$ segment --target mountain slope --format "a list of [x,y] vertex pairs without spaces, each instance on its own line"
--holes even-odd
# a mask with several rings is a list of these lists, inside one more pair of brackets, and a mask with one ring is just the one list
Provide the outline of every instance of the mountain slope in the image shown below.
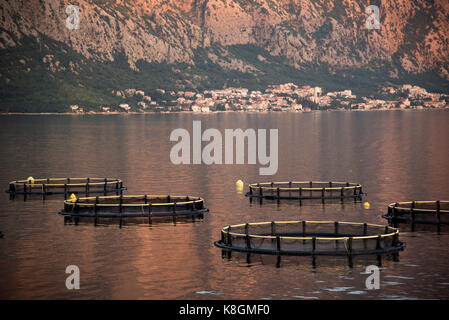
[[66,25],[68,1],[48,0],[12,1],[1,2],[0,39],[0,98],[0,111],[64,111],[69,104],[80,103],[88,107],[103,104],[119,103],[119,98],[110,93],[115,89],[138,88],[150,93],[158,88],[174,89],[217,88],[225,86],[245,86],[251,88],[262,88],[269,84],[288,81],[320,85],[330,89],[347,88],[366,93],[382,84],[407,82],[420,85],[432,90],[449,92],[449,3],[444,0],[429,1],[417,0],[379,1],[380,13],[380,30],[368,30],[365,26],[366,17],[365,8],[372,3],[367,0],[280,0],[201,0],[131,1],[117,0],[77,1],[80,11],[80,29],[69,30]]

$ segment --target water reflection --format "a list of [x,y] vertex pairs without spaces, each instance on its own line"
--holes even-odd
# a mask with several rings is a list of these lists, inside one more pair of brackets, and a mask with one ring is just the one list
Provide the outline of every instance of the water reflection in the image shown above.
[[345,267],[351,269],[353,268],[358,269],[371,265],[375,265],[379,267],[390,266],[395,262],[399,262],[400,253],[390,254],[382,254],[364,255],[348,257],[342,256],[321,256],[313,255],[301,256],[269,254],[246,253],[224,249],[221,249],[221,256],[224,261],[241,267],[270,266],[278,268],[285,267],[302,267],[306,266],[315,270],[317,268],[323,268],[328,271],[333,268],[340,268]]
[[[0,265],[0,298],[100,299],[105,298],[136,299],[216,298],[221,299],[288,299],[297,298],[352,299],[361,297],[368,299],[418,298],[445,299],[449,298],[448,252],[449,234],[417,231],[413,233],[401,226],[401,241],[408,243],[398,262],[382,258],[381,290],[365,290],[364,262],[353,261],[353,268],[348,267],[346,257],[335,265],[325,257],[316,257],[316,268],[312,267],[312,257],[299,257],[299,263],[292,263],[289,257],[282,257],[277,269],[277,256],[251,257],[248,265],[245,253],[241,259],[222,260],[221,252],[212,243],[219,237],[222,226],[244,222],[282,220],[319,220],[363,222],[385,224],[386,220],[381,217],[389,203],[399,201],[449,198],[449,139],[449,113],[445,111],[418,111],[388,112],[344,112],[252,114],[230,113],[202,115],[186,114],[161,114],[134,116],[35,116],[0,116],[0,134],[4,156],[0,172],[0,184],[4,186],[18,177],[37,176],[106,176],[121,177],[132,194],[194,194],[204,198],[210,211],[201,221],[193,223],[155,223],[151,226],[94,227],[90,224],[65,225],[57,213],[62,207],[62,199],[50,197],[45,201],[9,201],[6,192],[0,199],[0,229],[5,235],[0,242],[0,260],[9,262]],[[204,128],[229,129],[245,128],[279,129],[279,170],[269,181],[307,180],[356,181],[362,185],[371,206],[367,211],[360,202],[308,202],[284,201],[268,200],[251,202],[235,189],[235,181],[258,181],[268,179],[258,175],[258,165],[175,165],[170,162],[170,132],[177,127],[191,130],[192,120],[201,120]],[[65,289],[65,267],[71,264],[79,265],[82,275],[81,290],[75,294]],[[414,279],[391,278],[386,276],[400,276]],[[365,263],[377,264],[375,257]]]

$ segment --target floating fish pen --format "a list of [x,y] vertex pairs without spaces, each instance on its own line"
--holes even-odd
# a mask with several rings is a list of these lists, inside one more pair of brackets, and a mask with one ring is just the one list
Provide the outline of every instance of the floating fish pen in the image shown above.
[[413,232],[416,225],[420,224],[423,225],[436,225],[439,232],[442,225],[449,226],[449,201],[410,201],[408,202],[399,202],[393,203],[388,206],[388,213],[382,216],[395,226],[400,223],[410,224]]
[[119,196],[108,196],[86,197],[73,200],[68,200],[64,201],[64,209],[59,213],[65,217],[65,222],[70,221],[78,222],[80,218],[88,218],[94,220],[94,224],[98,223],[100,219],[118,219],[121,226],[125,219],[133,219],[140,218],[151,225],[154,218],[165,218],[170,217],[175,224],[177,218],[202,218],[204,212],[209,211],[204,206],[204,201],[201,197],[183,196],[179,196],[137,195],[121,195]]
[[393,254],[397,255],[399,251],[405,249],[405,243],[399,241],[399,230],[390,226],[386,226],[364,223],[325,221],[273,221],[267,222],[250,223],[226,226],[221,231],[221,239],[213,243],[218,247],[226,250],[260,254],[306,256],[314,257],[319,255],[332,256],[347,256],[349,260],[349,265],[352,265],[352,257],[358,255],[372,255]]
[[109,193],[120,193],[127,188],[123,188],[123,183],[120,179],[104,178],[57,178],[35,179],[30,177],[26,180],[20,180],[9,182],[9,190],[6,190],[13,196],[18,194],[29,195],[36,194],[46,196],[46,195],[63,194],[66,196],[69,194],[83,194],[88,195],[92,193],[101,193],[105,195]]
[[347,198],[360,199],[365,195],[360,184],[347,182],[333,182],[311,181],[291,182],[275,182],[255,183],[249,185],[249,192],[245,195],[251,198],[279,199],[294,199],[298,200],[313,199],[320,199],[324,202],[325,199],[339,199],[342,201]]

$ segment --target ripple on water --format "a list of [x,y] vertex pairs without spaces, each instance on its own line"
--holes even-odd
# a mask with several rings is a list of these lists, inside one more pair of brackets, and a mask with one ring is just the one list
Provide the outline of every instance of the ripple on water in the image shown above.
[[354,277],[346,276],[337,276],[338,279],[350,280],[354,280],[355,278]]
[[383,297],[388,300],[418,300],[418,298],[410,297],[401,296],[393,295],[387,295]]
[[401,285],[405,284],[404,283],[392,281],[385,281],[387,282],[382,282],[381,285],[392,286]]
[[416,278],[404,276],[394,275],[386,275],[385,278],[394,278],[408,280],[412,280]]
[[320,299],[317,297],[309,296],[311,297],[305,296],[293,296],[291,297],[301,299],[311,300]]
[[398,264],[408,267],[419,267],[419,265],[408,263],[402,262],[398,262]]
[[357,295],[362,295],[366,293],[365,291],[359,291],[361,290],[357,291],[358,290],[354,291],[351,291],[346,294]]
[[353,288],[355,287],[336,287],[334,288],[327,288],[323,289],[331,292],[343,292]]
[[199,291],[195,292],[196,294],[207,295],[207,294],[212,295],[221,295],[224,293],[220,292],[210,291],[202,290],[204,291]]

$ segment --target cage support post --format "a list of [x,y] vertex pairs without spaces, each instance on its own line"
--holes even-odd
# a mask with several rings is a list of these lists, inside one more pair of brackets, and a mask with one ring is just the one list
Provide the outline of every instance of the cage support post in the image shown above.
[[94,207],[94,226],[97,226],[97,205],[95,202]]
[[[350,185],[349,182],[346,182],[346,186],[348,189]],[[347,197],[349,198],[350,196],[348,193]],[[349,190],[350,192],[350,189]]]
[[95,227],[97,224],[97,205],[99,202],[99,198],[97,195],[96,198],[94,206],[94,216],[95,214],[94,222]]
[[351,237],[349,237],[348,242],[348,264],[351,268],[353,265],[353,238]]
[[[339,232],[339,225],[338,221],[335,221],[334,224],[334,232],[336,237],[338,236]],[[338,250],[339,242],[338,240],[337,240],[335,241],[336,247]]]
[[120,215],[119,226],[121,229],[122,225],[122,219],[123,203],[123,199],[122,195],[120,195],[119,210]]
[[10,183],[9,186],[9,190],[10,194],[15,194],[16,192],[16,188],[14,183]]
[[[305,237],[306,229],[306,222],[304,221],[301,222],[302,228],[302,237]],[[306,240],[303,240],[303,244],[307,243],[306,242]]]
[[312,264],[315,268],[316,262],[315,252],[316,250],[316,238],[314,235],[312,238]]
[[381,248],[381,236],[379,235],[376,239],[376,250],[380,250]]
[[397,225],[397,213],[396,206],[399,204],[396,204],[398,203],[394,204],[392,209],[393,217],[393,226],[396,227]]
[[309,181],[310,198],[312,198],[312,190],[311,190],[313,183],[312,181]]
[[173,223],[176,224],[176,202],[174,202],[173,205]]
[[247,250],[251,250],[251,248],[250,237],[247,233],[245,237],[246,239],[246,248]]
[[280,268],[281,260],[282,260],[280,255],[278,255],[277,258],[276,264],[276,268]]
[[437,223],[437,231],[440,232],[441,219],[440,206],[440,200],[437,200],[436,203],[436,207]]
[[325,187],[321,188],[321,198],[323,205],[325,202],[325,188],[323,188]]
[[382,256],[383,255],[379,254],[377,256],[377,266],[380,267],[382,266]]
[[90,184],[90,178],[88,177],[86,181],[85,191],[86,193],[86,195],[87,197],[90,191],[90,187],[89,182]]
[[290,180],[289,182],[289,198],[293,197],[292,196],[291,191],[292,193],[291,189],[292,187],[292,183]]
[[396,232],[393,237],[392,246],[395,247],[397,246],[399,242],[398,235]]

